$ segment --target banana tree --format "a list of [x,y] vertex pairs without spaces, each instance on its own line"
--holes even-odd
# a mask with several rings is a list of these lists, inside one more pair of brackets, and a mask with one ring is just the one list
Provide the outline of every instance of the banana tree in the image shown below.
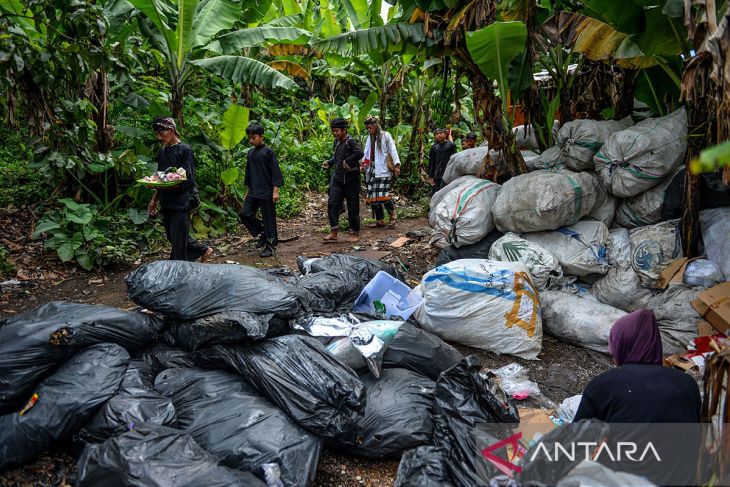
[[171,87],[171,109],[174,118],[183,123],[184,86],[197,66],[235,83],[259,85],[273,88],[296,89],[297,85],[293,80],[264,63],[246,56],[221,54],[221,50],[238,49],[243,45],[262,42],[266,40],[288,42],[299,39],[305,34],[293,27],[275,27],[257,26],[228,32],[237,25],[244,23],[249,19],[260,20],[262,8],[259,2],[246,2],[242,10],[241,3],[231,0],[177,0],[176,10],[169,4],[156,0],[128,0],[132,5],[143,14],[147,21],[140,22],[141,30],[163,56]]

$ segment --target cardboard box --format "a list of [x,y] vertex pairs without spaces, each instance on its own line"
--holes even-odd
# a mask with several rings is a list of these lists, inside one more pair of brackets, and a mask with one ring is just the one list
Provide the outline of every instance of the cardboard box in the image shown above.
[[664,367],[675,368],[685,371],[687,371],[693,368],[698,368],[694,361],[687,357],[679,354],[675,354],[664,359]]
[[727,281],[699,293],[698,292],[697,298],[691,302],[692,306],[703,318],[714,326],[718,332],[725,333],[730,326],[730,281]]
[[698,336],[710,336],[714,335],[718,332],[712,324],[705,320],[699,320],[697,324],[697,328]]

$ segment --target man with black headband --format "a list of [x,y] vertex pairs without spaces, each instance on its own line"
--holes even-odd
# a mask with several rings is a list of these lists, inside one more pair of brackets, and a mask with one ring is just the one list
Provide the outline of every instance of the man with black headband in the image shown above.
[[347,208],[349,227],[351,236],[348,241],[353,243],[359,240],[360,225],[359,206],[360,178],[360,170],[359,163],[364,154],[358,142],[346,132],[349,126],[347,121],[341,118],[335,118],[330,124],[334,139],[334,156],[323,164],[323,168],[329,168],[334,167],[334,171],[331,177],[328,200],[328,214],[330,226],[330,233],[324,238],[325,242],[334,242],[338,240],[339,216],[343,201],[347,200]]
[[156,190],[148,206],[148,213],[153,216],[158,213],[158,203],[161,207],[162,217],[166,235],[171,244],[170,260],[181,260],[194,261],[200,258],[201,262],[205,262],[213,255],[213,249],[197,241],[191,237],[189,232],[191,203],[195,197],[195,167],[193,151],[189,145],[181,143],[174,119],[157,116],[154,120],[152,126],[156,138],[164,144],[157,157],[158,171],[164,171],[170,168],[184,168],[187,180],[175,186],[163,188]]
[[432,146],[429,153],[428,174],[430,183],[432,187],[432,195],[434,194],[444,186],[443,181],[443,176],[450,157],[456,153],[456,148],[455,144],[447,139],[447,131],[441,127],[434,130],[435,142]]

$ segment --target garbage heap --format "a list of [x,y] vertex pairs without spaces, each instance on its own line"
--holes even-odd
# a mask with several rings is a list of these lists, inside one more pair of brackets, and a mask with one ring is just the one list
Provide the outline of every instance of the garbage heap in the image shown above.
[[[307,486],[313,482],[322,448],[369,458],[397,457],[411,451],[398,483],[416,486],[420,473],[414,462],[439,458],[442,478],[476,479],[480,462],[463,463],[474,455],[471,430],[477,422],[518,424],[517,410],[493,378],[478,374],[482,366],[475,356],[466,357],[408,317],[423,302],[420,295],[401,282],[395,269],[387,264],[353,256],[335,254],[317,259],[299,258],[300,272],[269,271],[238,265],[159,261],[142,266],[125,277],[130,298],[140,306],[137,311],[68,302],[53,302],[0,321],[0,470],[24,464],[56,443],[77,446],[80,454],[74,483],[79,486],[138,485],[232,485]],[[499,472],[489,465],[490,476]]]
[[[687,117],[683,108],[663,117],[647,119],[633,125],[631,118],[618,121],[577,120],[565,124],[557,131],[557,145],[540,154],[523,150],[530,171],[499,184],[483,179],[485,163],[495,163],[484,147],[457,152],[451,159],[443,180],[449,184],[433,196],[430,205],[431,243],[441,249],[437,267],[425,275],[419,287],[425,301],[415,316],[423,328],[443,338],[490,351],[532,359],[539,355],[543,331],[573,344],[606,353],[609,329],[617,319],[639,308],[653,309],[659,324],[665,355],[685,353],[697,335],[698,325],[710,330],[709,334],[727,332],[730,321],[730,188],[722,185],[721,174],[702,174],[700,196],[701,259],[688,259],[683,256],[680,229],[684,194]],[[516,131],[525,143],[524,127]]]

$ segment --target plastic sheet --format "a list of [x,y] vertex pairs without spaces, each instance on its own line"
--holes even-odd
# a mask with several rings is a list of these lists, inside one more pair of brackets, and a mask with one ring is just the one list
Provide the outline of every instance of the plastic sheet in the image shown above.
[[355,373],[330,355],[318,341],[313,338],[296,335],[288,335],[258,342],[244,346],[217,346],[194,353],[194,358],[200,365],[210,368],[226,368],[242,375],[246,381],[253,385],[268,399],[283,410],[301,426],[322,437],[331,437],[341,434],[353,426],[365,405],[365,388]]
[[154,376],[167,368],[178,367],[193,367],[195,363],[189,353],[161,343],[159,343],[139,353],[137,358],[141,359],[145,363],[150,367]]
[[431,443],[433,426],[431,419],[435,382],[414,372],[403,369],[389,369],[383,371],[379,379],[367,374],[361,377],[367,391],[367,402],[362,416],[357,421],[352,429],[329,441],[327,445],[338,451],[345,451],[354,455],[372,458],[380,458],[398,455],[410,448]]
[[62,302],[52,302],[26,312],[0,320],[0,414],[16,411],[22,407],[33,389],[41,380],[81,350],[93,344],[109,342],[116,343],[132,351],[141,348],[155,338],[162,325],[162,321],[148,314],[123,311],[112,307]]
[[[77,354],[50,376],[40,383],[29,402],[24,409],[22,415],[16,412],[0,416],[0,470],[12,465],[18,465],[30,459],[35,455],[49,448],[58,440],[69,438],[116,392],[129,362],[129,354],[117,344],[96,344]],[[32,405],[32,397],[37,401]]]
[[219,487],[266,487],[267,485],[249,472],[242,472],[218,465],[216,459],[197,444],[191,436],[179,430],[162,426],[142,424],[138,426],[132,431],[111,438],[100,444],[91,444],[87,445],[78,463],[76,487],[121,486],[196,487],[202,486]]
[[526,368],[516,363],[512,363],[492,371],[499,379],[499,384],[502,389],[509,397],[513,397],[521,395],[531,396],[533,397],[541,394],[538,384],[528,379],[528,372]]
[[226,311],[242,311],[260,314],[274,314],[285,319],[295,316],[299,311],[298,299],[283,284],[263,271],[242,265],[226,264],[204,264],[173,260],[155,262],[142,266],[125,277],[130,298],[139,305],[168,317],[185,320],[192,320]]
[[360,276],[363,281],[366,282],[373,278],[379,271],[383,271],[397,278],[400,278],[398,271],[390,264],[380,261],[352,255],[335,253],[327,256],[315,259],[311,259],[308,266],[308,270],[303,266],[307,259],[300,257],[297,258],[297,263],[300,270],[303,274],[322,272],[331,269],[346,269]]
[[301,428],[283,412],[273,405],[238,375],[220,371],[208,371],[195,368],[180,369],[180,368],[164,370],[156,379],[155,387],[174,402],[179,418],[179,427],[191,435],[198,444],[214,455],[226,466],[253,473],[265,480],[265,464],[275,464],[278,468],[278,476],[285,486],[309,486],[314,480],[322,442],[315,436]]

